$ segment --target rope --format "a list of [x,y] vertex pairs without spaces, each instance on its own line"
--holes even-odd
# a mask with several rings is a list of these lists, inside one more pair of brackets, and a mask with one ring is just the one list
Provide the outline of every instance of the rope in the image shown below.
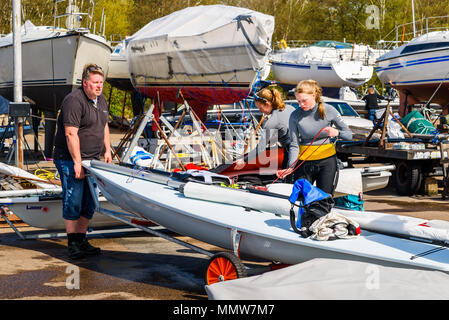
[[42,179],[53,180],[53,179],[57,179],[59,175],[55,172],[51,172],[47,170],[38,168],[40,169],[35,170],[34,175]]
[[414,260],[414,259],[428,255],[448,248],[447,243],[448,242],[444,242],[440,247],[431,249],[421,253],[415,255],[411,257],[410,256],[410,260]]
[[[313,143],[316,139],[321,133],[325,128],[324,126],[317,134],[313,139],[311,142],[307,147],[298,157],[295,161],[288,169],[294,168],[291,174],[295,171],[306,161],[326,142],[329,138],[329,136],[324,140],[323,141],[312,153],[297,166],[296,165],[302,155],[311,147]],[[282,177],[279,177],[273,181],[272,184],[273,184]]]
[[[44,179],[48,181],[47,183],[49,183],[55,185],[59,185],[59,176],[57,173],[53,175],[53,178],[50,177],[52,173],[46,170],[40,168],[39,163],[33,153],[31,153],[32,160],[37,163],[37,168],[35,172],[39,172],[37,171],[40,170],[44,173],[42,173],[38,175],[36,174],[40,179]],[[25,146],[24,150],[32,151],[29,145],[27,140],[23,134],[22,136],[17,138],[17,141],[20,141]],[[27,167],[26,171],[31,172],[31,170],[29,167],[29,163],[25,157],[24,161],[24,165]],[[41,148],[42,153],[42,150],[39,143],[38,142],[38,136],[34,133],[35,142],[37,142],[40,150]]]
[[251,47],[256,53],[262,56],[266,55],[265,54],[265,53],[260,52],[251,41],[243,25],[242,21],[246,21],[249,24],[253,23],[249,15],[245,16],[246,15],[241,15],[237,17],[236,16],[237,24],[237,30],[241,29],[244,36]]

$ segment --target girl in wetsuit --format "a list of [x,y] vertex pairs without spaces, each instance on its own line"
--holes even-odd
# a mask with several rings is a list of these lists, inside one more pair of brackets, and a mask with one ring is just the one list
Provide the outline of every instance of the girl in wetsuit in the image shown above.
[[[289,148],[290,141],[289,128],[289,123],[290,115],[296,110],[293,106],[284,104],[281,93],[275,88],[264,88],[255,94],[254,101],[259,110],[268,118],[263,125],[263,129],[265,130],[265,134],[260,140],[256,147],[243,157],[236,161],[236,169],[243,168],[246,162],[253,162],[255,163],[257,155],[265,151],[268,146],[274,142],[278,142],[285,149],[284,158],[287,160],[287,155]],[[285,165],[281,168],[287,168],[287,161],[285,161]]]
[[[289,168],[284,170],[277,171],[277,175],[282,178],[294,172],[294,180],[304,178],[312,183],[316,182],[316,186],[322,190],[332,195],[338,180],[337,160],[335,146],[326,138],[339,137],[346,140],[352,140],[352,133],[348,126],[344,123],[342,118],[338,111],[330,105],[323,103],[321,98],[322,90],[316,81],[312,80],[304,80],[298,84],[295,91],[295,95],[300,107],[292,113],[289,123],[290,140],[289,157]],[[307,160],[301,166],[294,171],[294,167],[298,166],[303,160]],[[315,137],[313,144],[309,146]],[[321,133],[317,136],[321,129]],[[333,124],[336,128],[332,127]]]

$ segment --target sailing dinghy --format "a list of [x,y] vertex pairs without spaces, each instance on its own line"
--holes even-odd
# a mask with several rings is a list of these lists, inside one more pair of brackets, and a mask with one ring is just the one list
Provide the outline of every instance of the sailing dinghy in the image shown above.
[[[287,264],[294,264],[316,258],[327,258],[360,261],[396,267],[438,270],[449,272],[449,254],[446,250],[446,240],[415,241],[404,235],[400,237],[378,232],[362,230],[362,234],[350,240],[318,241],[302,237],[293,231],[288,217],[270,212],[251,208],[254,204],[247,202],[236,204],[196,199],[185,195],[186,186],[190,183],[173,174],[138,168],[133,168],[104,163],[97,161],[86,161],[82,164],[87,169],[104,196],[111,202],[125,210],[152,221],[174,232],[220,247],[233,251],[240,257],[277,261]],[[222,193],[222,199],[229,198],[229,194]],[[274,202],[275,197],[265,196]],[[209,190],[215,186],[207,185]],[[289,202],[284,196],[284,201]]]

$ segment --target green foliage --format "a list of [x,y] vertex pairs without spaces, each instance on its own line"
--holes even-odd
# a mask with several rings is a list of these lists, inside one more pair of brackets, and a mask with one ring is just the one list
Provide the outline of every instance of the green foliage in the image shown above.
[[[190,6],[218,4],[246,7],[275,17],[275,29],[273,37],[273,43],[282,39],[289,40],[331,40],[361,43],[373,45],[380,39],[394,40],[396,36],[400,39],[409,40],[413,35],[410,24],[404,30],[392,31],[396,26],[412,21],[411,0],[323,0],[319,1],[305,0],[194,0],[96,0],[94,14],[91,29],[95,28],[97,34],[100,30],[102,12],[106,17],[105,37],[109,40],[114,34],[114,40],[131,35],[153,20]],[[52,0],[22,0],[22,20],[29,19],[36,25],[53,25],[53,15],[54,5]],[[426,28],[426,17],[435,16],[443,16],[449,14],[449,2],[445,0],[414,0],[416,24],[418,30]],[[130,96],[114,88],[111,96],[111,113],[121,116],[123,105],[126,105],[125,114],[128,118],[132,114]],[[0,10],[0,34],[5,34],[11,32],[11,14],[12,0],[5,0]],[[379,29],[368,29],[366,24],[371,15],[366,8],[372,4],[379,9]],[[89,5],[89,0],[71,0],[74,4],[78,6],[82,12],[87,12]],[[449,25],[448,18],[430,22],[438,26]],[[105,84],[105,96],[109,101],[110,86]],[[375,74],[368,84],[380,84]],[[65,3],[60,3],[57,10],[64,10]]]
[[134,19],[133,16],[135,8],[133,0],[96,0],[95,5],[94,21],[96,24],[96,30],[98,33],[101,23],[101,17],[103,12],[106,17],[105,30],[105,35],[107,39],[111,39],[111,35],[119,35],[123,37],[130,35],[131,29],[130,30],[131,23]]
[[111,87],[111,85],[107,82],[105,82],[103,93],[105,97],[108,102],[110,113],[117,116],[123,116],[129,119],[133,118],[132,106],[131,97],[131,93],[120,90],[116,88]]
[[[273,40],[322,40],[326,39],[354,41],[372,44],[381,39],[391,31],[395,26],[412,21],[411,6],[411,0],[324,0],[320,1],[302,0],[226,0],[220,1],[210,0],[96,0],[92,28],[95,24],[97,34],[100,28],[102,12],[106,15],[106,35],[108,39],[111,34],[119,34],[123,37],[134,33],[152,20],[159,18],[189,6],[221,4],[245,7],[275,16],[276,26]],[[37,25],[53,25],[53,0],[22,0],[23,20],[28,19]],[[449,2],[445,0],[414,0],[416,21],[431,16],[447,15],[449,11]],[[4,1],[0,14],[0,33],[9,33],[11,29],[11,10],[12,0]],[[370,4],[379,7],[380,21],[379,29],[366,29],[366,21],[369,15],[365,10]],[[88,0],[71,0],[83,11],[87,11],[89,4]],[[57,7],[64,11],[64,3],[59,3]]]

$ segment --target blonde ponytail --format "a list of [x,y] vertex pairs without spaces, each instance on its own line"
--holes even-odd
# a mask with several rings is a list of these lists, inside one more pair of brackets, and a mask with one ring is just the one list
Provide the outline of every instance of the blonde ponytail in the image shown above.
[[257,92],[256,96],[259,97],[268,102],[270,102],[273,109],[278,109],[282,112],[285,108],[285,105],[283,101],[282,94],[275,88],[265,88]]

